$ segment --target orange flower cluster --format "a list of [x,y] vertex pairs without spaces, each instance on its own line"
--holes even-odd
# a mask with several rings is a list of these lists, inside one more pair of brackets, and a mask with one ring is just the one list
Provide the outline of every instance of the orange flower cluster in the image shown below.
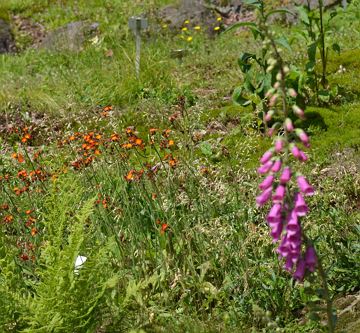
[[130,183],[131,182],[135,181],[139,181],[142,177],[144,173],[144,170],[142,169],[138,171],[136,171],[135,169],[131,169],[125,177],[124,175],[125,180]]
[[23,135],[21,139],[22,144],[23,143],[27,143],[32,137],[29,131],[28,127],[25,127],[22,129]]

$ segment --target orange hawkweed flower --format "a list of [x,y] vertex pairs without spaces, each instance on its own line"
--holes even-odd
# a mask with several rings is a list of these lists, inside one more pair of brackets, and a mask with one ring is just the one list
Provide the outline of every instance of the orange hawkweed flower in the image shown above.
[[25,213],[26,215],[30,215],[32,212],[32,210],[26,210]]
[[155,133],[159,130],[156,128],[151,128],[149,129],[150,135],[152,135],[157,134]]
[[34,217],[30,216],[29,216],[25,224],[26,227],[30,227],[34,222],[35,224],[36,219]]
[[28,175],[26,170],[22,170],[18,172],[18,178],[23,178],[23,179],[27,177]]
[[109,105],[110,106],[105,106],[103,109],[103,111],[107,112],[112,110],[113,108],[113,107]]
[[132,126],[130,126],[126,128],[126,134],[131,135],[133,135],[135,132],[135,128]]
[[162,135],[166,138],[168,138],[171,132],[171,130],[169,129],[167,129],[163,131]]
[[168,144],[169,147],[174,146],[175,142],[174,144],[174,140],[170,140],[169,139]]
[[177,164],[177,160],[174,158],[169,160],[169,165],[171,168],[175,168]]
[[110,138],[112,142],[113,141],[114,142],[119,141],[120,138],[118,134],[114,133],[113,133]]
[[4,217],[3,220],[5,223],[11,223],[13,220],[14,219],[12,215],[8,215]]
[[69,138],[70,141],[73,141],[77,138],[73,135],[71,135]]
[[23,163],[25,160],[22,154],[13,153],[12,156],[13,159],[16,159],[19,163]]
[[169,226],[167,223],[163,223],[161,226],[160,234],[161,233],[163,235],[165,233]]
[[31,139],[31,135],[28,133],[27,133],[22,137],[21,142],[25,143],[29,140]]
[[34,227],[31,229],[31,235],[34,236],[38,233],[38,229]]
[[133,144],[129,143],[124,143],[126,144],[122,144],[122,148],[129,149],[131,149],[133,146]]
[[133,181],[135,177],[134,176],[134,172],[137,172],[134,170],[130,170],[126,176],[125,175],[125,180],[129,182]]

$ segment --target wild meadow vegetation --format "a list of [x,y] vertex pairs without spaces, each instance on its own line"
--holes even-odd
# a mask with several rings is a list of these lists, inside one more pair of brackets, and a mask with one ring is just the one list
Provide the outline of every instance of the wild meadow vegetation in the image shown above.
[[[18,53],[0,55],[0,332],[278,332],[333,332],[359,332],[360,220],[360,1],[352,0],[345,10],[340,6],[325,10],[298,7],[296,23],[287,23],[293,14],[283,10],[273,11],[285,1],[245,1],[254,14],[251,19],[228,28],[219,13],[213,26],[206,27],[187,21],[176,31],[157,18],[158,9],[173,2],[162,0],[143,1],[113,0],[0,0],[0,17],[12,24]],[[287,271],[278,248],[283,234],[269,222],[267,198],[259,198],[259,158],[265,166],[275,153],[281,153],[279,169],[289,166],[306,177],[312,188],[299,187],[309,196],[298,215],[304,234],[296,233],[301,239],[299,249],[314,248],[317,255],[303,255],[307,265],[293,274]],[[15,18],[40,23],[48,32],[73,21],[99,22],[99,33],[89,37],[79,52],[56,52],[32,46],[31,36],[14,23]],[[142,13],[149,19],[149,30],[142,32],[141,68],[139,80],[135,74],[135,38],[128,28],[128,17]],[[283,194],[276,191],[277,200],[289,211],[293,197],[299,202],[295,186],[283,181]],[[272,178],[260,187],[266,191],[277,181]],[[292,263],[299,267],[303,257],[299,253]],[[272,148],[276,135],[285,142]]]

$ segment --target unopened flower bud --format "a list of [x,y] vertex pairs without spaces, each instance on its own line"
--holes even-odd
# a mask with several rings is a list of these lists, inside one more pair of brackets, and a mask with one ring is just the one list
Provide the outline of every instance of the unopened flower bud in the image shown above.
[[297,92],[292,88],[290,88],[289,90],[288,88],[288,93],[291,97],[295,98],[297,96]]
[[290,118],[287,118],[284,123],[284,125],[285,129],[289,132],[291,132],[295,129],[294,128],[293,124]]

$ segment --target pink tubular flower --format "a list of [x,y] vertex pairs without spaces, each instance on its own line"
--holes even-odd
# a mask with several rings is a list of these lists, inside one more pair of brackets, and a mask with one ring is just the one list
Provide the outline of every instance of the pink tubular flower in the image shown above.
[[295,196],[295,204],[294,211],[297,216],[305,216],[308,212],[308,207],[303,197],[300,193],[296,193]]
[[275,173],[280,171],[282,164],[281,160],[279,159],[275,161],[271,169],[272,172],[276,172]]
[[297,216],[293,211],[290,216],[290,218],[287,224],[287,227],[286,227],[288,239],[292,238],[292,240],[298,239],[299,234],[301,231]]
[[296,159],[300,159],[301,153],[299,152],[301,152],[299,148],[295,145],[293,145],[291,149],[291,151],[293,155]]
[[273,162],[271,161],[266,162],[265,164],[258,168],[257,172],[260,174],[265,174],[269,172],[273,165]]
[[267,150],[269,151],[266,151],[263,155],[260,160],[260,163],[263,164],[267,163],[271,158],[273,153],[271,150]]
[[275,193],[272,198],[274,203],[279,203],[283,202],[286,192],[286,187],[283,185],[279,185],[276,189]]
[[313,246],[308,246],[305,253],[305,261],[307,269],[311,272],[314,272],[317,264],[317,257],[316,252]]
[[278,154],[279,153],[282,151],[284,144],[284,140],[280,139],[277,139],[275,142],[275,150]]
[[305,177],[301,176],[298,176],[297,179],[298,186],[300,190],[304,195],[309,196],[313,195],[314,194],[314,190],[312,186],[306,181]]
[[264,191],[258,196],[256,197],[256,201],[258,206],[262,206],[266,204],[267,201],[271,198],[272,192],[272,187],[270,187]]
[[294,278],[299,281],[302,281],[304,277],[306,269],[306,265],[304,260],[301,257],[299,261],[298,261],[296,270],[293,275]]
[[281,211],[282,207],[281,204],[277,203],[273,205],[267,217],[268,224],[269,223],[278,223],[280,220],[281,222]]
[[288,132],[292,132],[294,129],[293,123],[292,123],[291,119],[287,118],[284,123],[284,127]]
[[285,167],[279,179],[281,184],[285,184],[290,181],[291,177],[291,171],[290,167]]
[[271,235],[273,239],[273,242],[277,242],[280,238],[283,228],[281,221],[277,222],[279,223],[274,223],[270,224],[271,230]]
[[264,190],[272,186],[274,180],[274,176],[272,175],[268,175],[259,186],[260,189],[263,190]]

